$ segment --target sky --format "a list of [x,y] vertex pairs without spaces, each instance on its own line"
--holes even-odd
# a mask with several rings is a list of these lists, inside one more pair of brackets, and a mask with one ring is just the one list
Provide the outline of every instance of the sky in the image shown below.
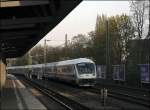
[[96,21],[97,15],[101,15],[104,14],[107,16],[114,16],[118,14],[120,15],[124,13],[128,15],[130,11],[129,4],[130,6],[129,1],[87,1],[89,0],[81,2],[72,12],[71,12],[54,28],[37,44],[43,44],[45,39],[52,40],[46,43],[51,46],[56,46],[63,45],[65,41],[65,34],[67,34],[68,38],[68,40],[71,40],[72,37],[77,35],[80,34],[88,34],[88,32],[93,31],[95,28]]

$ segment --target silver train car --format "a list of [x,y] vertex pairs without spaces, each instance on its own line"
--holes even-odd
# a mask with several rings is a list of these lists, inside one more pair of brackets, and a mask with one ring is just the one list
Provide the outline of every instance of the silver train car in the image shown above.
[[94,86],[96,82],[96,68],[95,64],[92,60],[85,58],[77,58],[79,59],[68,60],[57,62],[43,64],[31,65],[27,66],[9,67],[7,69],[9,74],[10,73],[16,73],[14,72],[18,71],[22,74],[29,78],[33,78],[31,77],[36,76],[38,79],[49,78],[55,79],[71,83],[76,84],[79,86]]

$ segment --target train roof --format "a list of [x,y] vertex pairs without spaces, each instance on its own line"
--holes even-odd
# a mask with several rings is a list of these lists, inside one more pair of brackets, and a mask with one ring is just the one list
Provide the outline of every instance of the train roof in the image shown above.
[[68,65],[82,63],[94,63],[91,59],[83,58],[79,58],[77,59],[67,60],[58,62],[57,65],[59,66],[64,65]]
[[25,66],[11,66],[9,67],[9,66],[5,68],[7,69],[12,69],[21,68],[25,68]]
[[[57,62],[47,63],[46,66],[51,66],[58,65],[56,66],[68,65],[82,63],[94,63],[91,59],[83,58],[77,58],[79,59],[75,59],[62,61]],[[38,64],[34,65],[30,65],[20,66],[15,66],[7,67],[7,69],[11,69],[22,68],[33,68],[42,67],[45,65],[43,64]]]
[[54,66],[59,62],[53,62],[51,63],[46,63],[46,67]]
[[30,65],[33,67],[43,67],[45,65],[43,64],[38,64],[34,65]]

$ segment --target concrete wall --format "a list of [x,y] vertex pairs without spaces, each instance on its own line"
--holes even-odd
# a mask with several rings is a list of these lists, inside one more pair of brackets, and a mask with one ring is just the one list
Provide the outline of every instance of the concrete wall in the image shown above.
[[3,86],[4,86],[6,78],[6,66],[0,58],[0,88],[1,90]]

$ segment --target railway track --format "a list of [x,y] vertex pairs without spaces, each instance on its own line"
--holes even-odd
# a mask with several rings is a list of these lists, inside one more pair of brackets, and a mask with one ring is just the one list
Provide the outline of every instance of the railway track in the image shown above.
[[[34,82],[39,83],[34,85],[38,86],[38,87],[43,90],[46,89],[48,91],[48,95],[44,95],[49,97],[49,92],[54,95],[55,98],[63,103],[65,103],[61,105],[63,106],[64,104],[67,105],[68,107],[69,108],[65,107],[63,108],[70,110],[81,110],[79,109],[87,110],[92,109],[92,104],[96,108],[99,108],[98,105],[96,105],[101,103],[101,101],[99,97],[98,99],[96,98],[101,96],[100,95],[100,88],[80,88],[76,87],[74,88],[74,86],[70,85],[69,86],[65,84],[59,83],[55,85],[55,83],[53,84],[52,85],[49,81],[45,82],[37,82],[33,80]],[[109,110],[111,106],[113,109],[114,110],[114,108],[118,110],[124,109],[122,110],[134,109],[134,105],[136,109],[137,108],[140,108],[140,110],[148,110],[149,104],[147,103],[145,107],[145,104],[140,104],[144,102],[137,102],[136,98],[135,100],[130,99],[126,96],[123,97],[120,92],[120,96],[114,91],[115,93],[110,92],[112,91],[108,91],[108,100],[106,100],[106,106],[104,107],[105,109],[108,108]],[[54,93],[53,92],[51,93],[48,88],[53,89]],[[74,94],[75,92],[79,93],[79,98],[78,95]],[[32,82],[30,82],[31,84],[29,85],[35,84]],[[67,89],[67,91],[69,90],[71,92],[66,92]],[[64,97],[58,97],[59,95]],[[100,104],[101,107],[100,108],[103,109],[103,108]],[[74,89],[69,89],[70,87]],[[46,87],[47,88],[42,88],[44,87],[42,86]],[[55,91],[58,91],[56,94]],[[86,93],[86,97],[84,96]],[[130,107],[127,105],[131,105]],[[92,99],[93,101],[93,102],[91,101]],[[116,104],[120,103],[119,104],[119,105]],[[73,95],[72,93],[73,90]],[[124,98],[126,97],[127,99]],[[118,100],[113,100],[116,99]],[[89,104],[86,103],[88,102]],[[41,85],[42,87],[40,87]],[[57,94],[58,92],[58,96]],[[94,96],[98,96],[96,97]],[[69,101],[68,99],[69,97]],[[72,101],[73,99],[73,103]],[[64,85],[66,86],[63,86]]]
[[[150,109],[150,99],[146,98],[137,97],[135,96],[124,93],[114,91],[110,90],[109,92],[108,90],[108,95],[109,97],[113,97],[113,98],[125,101],[137,104],[147,107],[149,107]],[[88,89],[88,91],[93,92],[97,94],[100,94],[101,89],[95,88],[92,88]]]
[[145,94],[145,93],[149,93],[150,96],[150,90],[145,88],[146,89],[142,88],[144,89],[132,87],[125,86],[121,85],[123,86],[119,85],[112,85],[114,84],[110,85],[106,85],[102,84],[104,85],[100,84],[95,87],[104,86],[108,88],[113,88],[118,89],[118,88],[122,90],[130,91],[134,91],[135,92]]
[[36,89],[42,93],[55,101],[60,104],[67,110],[91,110],[89,108],[77,102],[62,95],[58,93],[57,92],[50,89],[44,87],[39,84],[36,83],[32,81],[26,80],[23,81],[23,82],[28,84]]
[[[149,105],[150,100],[148,99],[143,98],[134,96],[132,95],[121,92],[114,91],[110,90],[109,92],[108,90],[108,97],[110,97],[124,101],[140,105],[145,107],[149,107],[150,109],[150,103]],[[88,88],[88,91],[91,92],[98,94],[100,94],[100,92],[101,90],[97,88]],[[62,96],[66,98],[60,98],[61,100],[66,99],[67,101],[68,98],[64,96]],[[82,106],[84,106],[79,103],[74,101],[76,103]],[[60,95],[58,92],[56,95],[56,96],[58,96]],[[84,108],[85,106],[83,108],[87,110],[90,108]],[[69,101],[69,102],[73,101],[74,100],[70,99],[71,101]],[[80,109],[82,108],[77,108],[77,110]],[[48,90],[47,87],[46,89]],[[65,102],[64,100],[63,102]],[[77,106],[76,104],[75,106]],[[58,94],[59,94],[59,95],[57,95]]]
[[117,92],[113,91],[110,91],[110,93],[108,95],[115,98],[122,100],[128,101],[129,102],[138,104],[142,105],[146,107],[150,107],[150,100],[148,99],[138,97],[127,94]]

